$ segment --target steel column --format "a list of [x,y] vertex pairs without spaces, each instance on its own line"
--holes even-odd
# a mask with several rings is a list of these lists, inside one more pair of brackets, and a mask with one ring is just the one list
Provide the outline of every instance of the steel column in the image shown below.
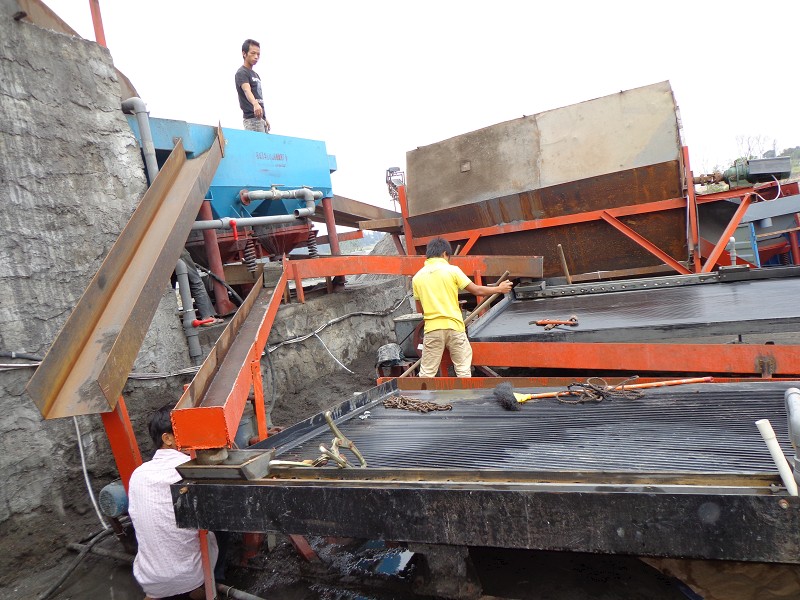
[[331,197],[322,198],[322,206],[325,220],[326,228],[328,232],[328,239],[330,246],[332,255],[341,255],[339,243]]
[[693,179],[693,175],[690,166],[688,147],[683,146],[682,151],[686,181],[687,193],[687,218],[689,239],[687,241],[692,257],[693,272],[700,272],[701,267],[699,241],[699,231],[697,207],[696,197]]
[[101,413],[101,417],[122,483],[127,493],[130,475],[142,462],[141,454],[130,420],[124,399],[121,395],[115,407],[111,412]]
[[[406,186],[404,185],[397,188],[398,194],[398,200],[401,210],[402,220],[405,239],[407,252],[405,253],[408,255],[417,255],[416,244],[414,239],[412,230],[409,221],[409,214],[406,193]],[[427,243],[428,239],[424,242]]]
[[102,20],[101,12],[99,4],[99,0],[89,0],[92,19],[96,42],[103,47],[107,47]]
[[203,570],[204,578],[205,596],[206,600],[214,600],[217,598],[214,577],[214,567],[211,563],[210,558],[208,540],[208,529],[199,529],[199,540],[201,555],[201,561]]
[[261,374],[260,360],[253,360],[250,365],[251,375],[253,384],[254,406],[257,424],[257,432],[259,441],[265,439],[268,435],[268,431],[266,415],[265,402],[263,390],[263,379]]
[[[203,237],[206,254],[211,272],[224,281],[224,269],[219,248],[216,232],[214,229],[203,230]],[[222,315],[226,315],[236,311],[236,307],[228,298],[227,288],[219,281],[215,278],[212,278],[215,297],[215,306],[218,314]],[[202,203],[198,216],[198,220],[213,220],[213,215],[210,201],[206,200]]]

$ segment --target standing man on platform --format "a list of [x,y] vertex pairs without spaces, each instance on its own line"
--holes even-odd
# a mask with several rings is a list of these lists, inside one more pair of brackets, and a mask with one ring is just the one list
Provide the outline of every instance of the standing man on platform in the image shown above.
[[424,332],[422,356],[419,377],[436,377],[445,347],[449,351],[457,377],[471,377],[472,350],[466,334],[464,322],[458,300],[458,292],[463,289],[477,296],[487,296],[497,293],[509,293],[513,284],[507,280],[496,286],[479,286],[472,282],[460,268],[449,263],[452,252],[451,244],[445,239],[438,237],[429,242],[426,249],[426,260],[423,267],[412,279],[413,295],[424,318]]
[[265,115],[261,79],[253,69],[260,57],[260,44],[256,40],[246,39],[242,46],[243,65],[236,71],[235,80],[240,107],[243,112],[243,124],[245,129],[249,131],[258,131],[264,133],[270,133],[270,124]]

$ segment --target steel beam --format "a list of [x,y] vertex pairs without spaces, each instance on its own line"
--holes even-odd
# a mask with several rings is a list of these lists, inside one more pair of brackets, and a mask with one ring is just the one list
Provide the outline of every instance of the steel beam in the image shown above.
[[606,211],[602,211],[601,218],[624,235],[655,256],[681,274],[689,274],[692,272],[682,264],[648,240],[623,223],[618,219]]
[[102,420],[123,486],[127,492],[130,477],[133,472],[142,462],[141,453],[130,420],[124,399],[120,397],[113,411],[100,414]]
[[415,245],[423,245],[435,237],[441,237],[450,241],[473,237],[491,236],[560,226],[602,220],[605,213],[617,218],[658,212],[686,207],[686,198],[674,198],[672,199],[653,202],[598,210],[519,222],[501,224],[494,226],[462,231],[444,233],[439,236],[429,236],[414,238]]
[[800,352],[796,346],[733,344],[596,343],[564,342],[472,342],[473,364],[477,365],[550,369],[592,370],[597,372],[622,371],[637,373],[669,372],[711,374],[752,374],[764,377],[777,376],[795,376],[800,374]]
[[[331,202],[337,224],[350,227],[358,227],[358,222],[371,221],[377,221],[394,218],[400,216],[397,212],[358,201],[338,195],[334,195]],[[316,212],[310,219],[314,221],[324,221],[324,213],[321,206],[318,206]]]
[[[325,257],[303,260],[292,260],[289,264],[296,287],[298,300],[303,303],[302,279],[365,273],[413,276],[424,264],[425,256],[352,255],[348,256]],[[508,270],[511,277],[524,277],[541,278],[543,273],[543,257],[527,256],[459,256],[451,256],[450,263],[460,268],[469,276],[500,275]]]
[[187,160],[180,140],[146,193],[28,384],[27,390],[45,419],[108,412],[114,408],[132,367],[155,311],[219,163],[222,153],[218,140],[200,157]]
[[[172,414],[172,423],[179,448],[205,449],[227,447],[232,445],[252,385],[261,385],[260,377],[255,377],[255,369],[260,368],[260,359],[286,287],[287,271],[285,265],[276,279],[275,273],[263,272],[248,296],[220,337],[181,398]],[[265,424],[260,422],[263,414],[257,405],[260,438],[265,435]],[[254,394],[263,401],[263,393],[255,389]],[[270,276],[267,287],[263,287],[263,278]]]
[[719,258],[725,250],[730,238],[738,227],[750,204],[752,198],[751,194],[745,194],[739,206],[728,224],[718,240],[716,245],[708,257],[701,270],[704,273],[710,272],[716,265]]
[[425,543],[728,560],[800,563],[800,498],[773,495],[768,487],[738,488],[697,488],[693,486],[665,486],[550,484],[444,482],[440,479],[420,481],[354,481],[338,470],[339,481],[325,486],[322,481],[265,480],[235,483],[185,481],[171,486],[177,521],[179,527],[237,531],[272,531],[297,532],[307,535],[384,539]]

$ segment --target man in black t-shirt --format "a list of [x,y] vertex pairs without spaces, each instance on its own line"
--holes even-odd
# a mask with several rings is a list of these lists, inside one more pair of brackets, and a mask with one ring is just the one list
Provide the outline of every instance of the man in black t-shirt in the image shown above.
[[246,39],[242,46],[243,66],[238,69],[235,76],[235,80],[240,107],[243,112],[243,125],[246,130],[268,133],[270,129],[270,125],[265,115],[260,76],[252,70],[260,57],[260,45],[256,40]]

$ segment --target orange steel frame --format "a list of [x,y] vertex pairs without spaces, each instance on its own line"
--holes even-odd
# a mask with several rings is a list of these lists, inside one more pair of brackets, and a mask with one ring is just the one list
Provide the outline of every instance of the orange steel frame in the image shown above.
[[[710,272],[723,254],[729,235],[739,223],[756,191],[751,187],[696,198],[694,192],[687,148],[683,148],[683,157],[688,185],[686,197],[643,204],[453,233],[442,236],[452,241],[467,238],[467,242],[453,260],[479,283],[488,272],[486,261],[493,257],[468,256],[469,251],[480,237],[602,219],[681,273]],[[473,346],[473,363],[480,366],[525,367],[548,369],[577,369],[598,373],[627,371],[644,374],[687,373],[715,374],[730,377],[800,376],[800,354],[796,347],[771,345],[767,346],[730,345],[521,342],[508,343],[476,342]],[[173,413],[186,433],[177,437],[180,447],[195,449],[217,447],[228,444],[239,422],[248,391],[253,388],[259,439],[265,439],[267,432],[260,367],[260,359],[278,308],[276,301],[260,325],[247,362],[236,375],[236,400],[212,407],[180,408]],[[400,186],[398,192],[409,256],[335,256],[305,260],[284,260],[284,271],[274,294],[282,294],[290,278],[295,280],[298,301],[304,302],[302,279],[362,273],[413,275],[423,263],[424,257],[416,255],[415,246],[427,243],[428,237],[414,238],[410,227],[405,187]],[[686,207],[688,224],[687,231],[690,259],[688,268],[619,221],[619,217]],[[103,417],[120,473],[126,485],[130,473],[141,460],[124,404],[121,400],[115,410]],[[697,214],[697,204],[741,197],[741,204],[721,238],[708,253],[700,252],[711,244],[700,238]]]
[[[467,255],[480,237],[497,235],[593,221],[603,220],[641,247],[681,274],[712,272],[722,255],[727,255],[725,248],[732,233],[739,225],[756,192],[755,187],[745,187],[725,192],[697,197],[694,189],[693,174],[690,168],[688,148],[684,146],[682,152],[687,194],[683,197],[640,204],[579,213],[529,221],[501,224],[494,226],[441,234],[437,236],[414,237],[409,222],[409,214],[405,187],[398,187],[398,199],[400,204],[406,244],[410,252],[415,253],[415,247],[425,245],[434,237],[442,237],[450,241],[467,239],[459,255]],[[687,212],[687,243],[689,250],[688,269],[683,263],[654,244],[620,221],[621,217],[671,210],[684,207]],[[703,251],[711,244],[700,239],[697,205],[741,197],[741,204],[720,238],[706,255]],[[797,183],[780,186],[784,193],[798,193]]]
[[[684,146],[683,153],[687,185],[686,197],[648,203],[452,233],[441,236],[450,241],[468,239],[453,260],[479,284],[488,273],[486,261],[493,257],[468,256],[469,252],[480,237],[597,220],[602,220],[680,273],[707,273],[713,269],[724,254],[728,239],[739,224],[756,192],[752,187],[696,198],[687,150]],[[475,342],[473,346],[473,363],[480,366],[525,367],[562,370],[568,368],[599,373],[626,371],[645,374],[641,381],[654,380],[646,374],[684,373],[718,374],[717,381],[738,381],[743,379],[800,376],[800,352],[792,346],[759,346],[716,344],[654,344],[522,342],[506,343]],[[246,361],[237,374],[231,395],[221,406],[178,408],[174,411],[174,422],[181,422],[183,435],[176,435],[179,446],[186,449],[199,449],[223,446],[233,439],[250,389],[254,392],[258,438],[263,439],[268,436],[260,362],[279,304],[274,301],[261,323]],[[284,272],[273,294],[282,296],[290,277],[296,281],[297,301],[304,302],[302,279],[362,273],[393,274],[411,276],[423,265],[424,257],[416,255],[416,246],[427,244],[431,237],[414,237],[410,226],[405,186],[400,186],[398,192],[408,256],[335,256],[305,260],[283,260]],[[687,211],[688,267],[621,222],[620,217],[681,208]],[[122,480],[126,488],[131,473],[142,461],[124,402],[121,398],[114,410],[103,415],[103,421]],[[700,237],[697,210],[699,204],[740,197],[742,202],[719,240],[713,245]],[[454,387],[485,387],[486,381],[449,379]],[[568,380],[563,377],[537,378],[543,387],[558,387]],[[200,532],[206,576],[210,576],[205,532]],[[448,379],[438,379],[437,389]],[[391,378],[379,378],[379,383]]]

